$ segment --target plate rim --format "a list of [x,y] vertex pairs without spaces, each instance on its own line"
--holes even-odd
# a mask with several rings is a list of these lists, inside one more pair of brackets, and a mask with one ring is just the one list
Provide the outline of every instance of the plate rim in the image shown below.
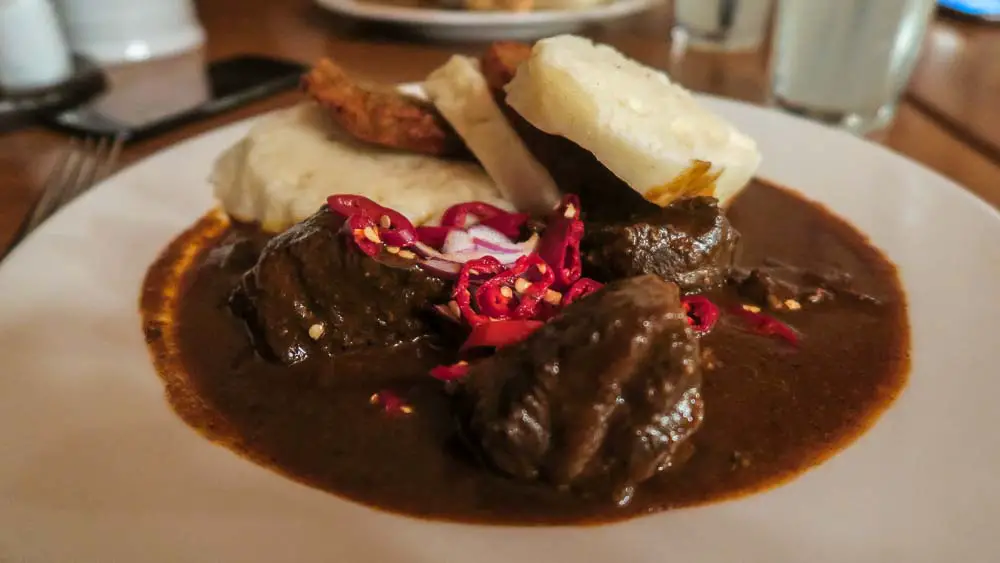
[[660,0],[614,0],[608,3],[582,9],[550,10],[523,12],[480,12],[403,7],[363,2],[355,0],[315,0],[316,4],[333,12],[365,20],[408,25],[423,25],[439,27],[482,26],[511,28],[566,23],[583,23],[609,19],[616,19],[638,13],[654,6]]
[[[776,121],[784,121],[787,116],[805,124],[796,127],[809,126],[809,137],[815,137],[818,142],[822,143],[824,139],[833,140],[831,133],[840,133],[836,137],[856,145],[860,151],[871,154],[872,162],[883,161],[889,168],[912,174],[918,184],[926,184],[932,194],[945,200],[957,200],[971,197],[979,201],[979,205],[965,201],[955,201],[956,209],[963,215],[967,213],[978,215],[977,221],[988,221],[990,225],[995,225],[1000,219],[1000,214],[997,210],[980,198],[954,181],[918,162],[876,143],[862,141],[863,149],[856,143],[859,139],[849,134],[823,127],[807,120],[781,113],[774,109],[757,106],[743,102],[708,96],[704,96],[703,99],[712,99],[713,106],[732,106],[734,111],[747,112],[747,115],[758,114],[756,118],[775,119],[774,113],[781,117]],[[155,205],[155,201],[148,201],[146,194],[153,193],[159,194],[162,188],[158,187],[152,192],[147,191],[136,185],[138,179],[143,178],[148,174],[154,174],[168,162],[176,162],[178,155],[174,153],[187,154],[191,151],[191,145],[198,145],[199,152],[216,147],[222,148],[223,144],[229,142],[230,138],[242,133],[256,121],[270,114],[264,113],[198,134],[138,161],[123,169],[90,192],[59,213],[73,213],[72,223],[77,224],[84,220],[107,215],[111,211],[97,207],[91,199],[92,196],[97,196],[109,188],[114,188],[114,193],[119,194],[124,187],[140,195],[143,199],[144,204]],[[540,541],[536,538],[543,536],[548,539],[550,531],[557,541],[552,543],[552,548],[557,555],[563,549],[572,550],[571,543],[580,542],[581,545],[591,545],[591,542],[602,542],[602,539],[588,540],[584,536],[591,534],[598,534],[598,538],[613,534],[622,533],[627,537],[630,532],[623,531],[623,527],[629,526],[628,531],[634,530],[630,526],[636,526],[638,536],[646,539],[650,529],[663,524],[662,518],[667,514],[632,520],[599,528],[578,528],[574,527],[560,528],[543,528],[539,537],[538,532],[525,532],[525,528],[514,528],[512,533],[510,529],[498,528],[480,528],[436,522],[419,521],[409,517],[392,515],[378,512],[370,517],[377,518],[377,522],[384,522],[390,525],[397,519],[405,522],[408,530],[413,526],[414,533],[428,529],[427,526],[432,526],[436,529],[440,528],[442,536],[446,536],[453,530],[457,533],[448,541],[459,541],[459,537],[465,535],[462,531],[472,531],[470,542],[478,542],[485,537],[497,539],[508,538],[522,538],[521,534],[533,534],[536,539],[527,540],[528,544],[533,545]],[[722,507],[726,514],[735,513],[745,515],[753,512],[743,506],[753,504],[752,508],[756,508],[760,505],[773,506],[771,497],[780,498],[782,502],[790,498],[796,498],[796,494],[792,489],[796,488],[800,480],[796,480],[785,484],[765,494],[757,494],[736,502],[729,502],[703,507],[682,511],[684,516],[671,521],[671,527],[696,533],[699,530],[688,527],[696,524],[689,524],[685,522],[702,522],[705,518],[702,513]],[[290,481],[282,477],[274,476],[270,470],[261,468],[252,463],[248,463],[244,460],[239,460],[241,470],[245,469],[248,474],[255,473],[259,470],[269,474],[266,483],[271,483],[272,479],[292,486],[294,490],[288,488],[289,497],[293,499],[296,506],[321,507],[325,511],[330,503],[329,495]],[[27,284],[38,275],[43,275],[47,272],[39,269],[41,265],[38,261],[23,260],[26,256],[13,255],[7,268],[0,267],[0,287],[9,288],[31,289]],[[864,434],[848,448],[842,451],[835,457],[823,463],[820,467],[814,468],[800,476],[802,481],[835,465],[843,465],[838,463],[837,457],[854,449],[881,426],[885,425],[889,416],[893,415],[899,406],[906,406],[907,397],[911,396],[916,382],[911,375],[911,381],[904,390],[902,397],[888,410],[881,417],[876,426]],[[67,524],[58,522],[54,524],[49,511],[33,515],[38,533],[28,536],[23,539],[7,536],[16,539],[5,546],[4,541],[5,534],[0,530],[0,552],[5,547],[20,549],[24,547],[30,548],[42,544],[44,532],[48,532],[50,527],[61,531],[66,529]],[[25,253],[32,253],[37,250],[50,255],[54,250],[54,243],[59,242],[59,238],[72,234],[64,228],[71,225],[71,221],[61,220],[57,217],[53,219],[56,225],[43,227],[35,234],[43,234],[44,241],[28,239],[19,250]],[[835,207],[824,196],[812,191],[809,186],[798,185],[791,183],[783,176],[777,176],[776,180],[790,187],[800,195],[829,207],[834,213],[848,221],[859,231],[867,236],[872,237],[872,232],[860,225],[859,220],[850,214],[846,214]],[[167,520],[162,521],[146,519],[136,524],[142,535],[147,536],[152,532],[159,529],[152,526],[165,526],[168,521],[172,525],[188,525],[184,523],[174,524],[183,520],[183,516],[179,516],[166,513]],[[322,551],[326,547],[316,547],[322,545],[318,541],[313,527],[303,527],[302,534],[309,540],[305,545],[309,548],[307,553],[301,553],[309,557],[309,560],[327,555],[327,551]],[[170,554],[182,553],[187,554],[189,550],[197,549],[197,539],[181,538],[185,541],[178,542],[162,555],[157,553],[155,557],[150,557],[150,561],[156,561],[169,560]],[[763,543],[757,544],[761,550],[766,550],[771,553],[766,541],[768,529],[766,529],[767,522],[737,521],[733,525],[739,525],[754,533],[760,533],[763,537]],[[985,524],[978,524],[974,529],[978,535],[978,541],[970,541],[967,549],[984,550],[975,553],[985,553],[994,543],[986,543],[984,528]],[[103,532],[103,521],[99,518],[107,518],[107,510],[98,510],[94,516],[98,524],[76,523],[77,514],[72,514],[73,518],[71,526],[76,526],[82,530],[94,529]],[[793,546],[810,552],[821,551],[826,544],[815,537],[807,536]],[[203,198],[199,196],[196,201],[210,200],[210,188],[206,180],[193,186],[188,186],[184,191],[189,192],[196,192],[200,190],[208,192],[207,196]],[[227,456],[233,455],[227,450],[206,442],[200,437],[191,433],[186,440],[217,449]],[[994,490],[985,492],[990,496],[986,497],[987,503],[984,508],[978,510],[978,512],[1000,516],[1000,511],[994,510],[988,502],[989,498],[999,498]],[[211,553],[223,556],[237,556],[244,553],[243,551],[229,551],[230,543],[220,543],[218,548],[223,551]],[[503,554],[505,549],[511,554],[522,548],[512,544],[504,545],[502,541],[498,543],[497,552],[493,557],[499,557]],[[915,320],[913,316],[918,310],[926,315],[929,306],[925,303],[920,307],[913,307],[913,301],[909,309],[911,330],[914,326]],[[283,496],[279,505],[285,512],[294,512],[297,517],[301,516],[304,522],[310,514],[309,510],[291,511],[284,502],[285,497]],[[9,275],[16,272],[4,270],[15,270],[14,263],[32,267],[22,276],[12,279]],[[756,535],[744,537],[736,534],[735,538],[730,538],[735,546],[740,546],[751,540],[756,541]],[[876,240],[871,242],[876,246],[894,262],[899,263],[897,256],[893,254]],[[842,516],[864,521],[865,517],[864,510],[856,512],[844,513],[837,513]],[[905,275],[905,271],[900,273],[908,300],[914,295]],[[902,530],[897,527],[889,530],[890,542],[900,539]],[[866,551],[861,558],[855,559],[859,561],[876,561],[875,557],[878,553],[870,553]],[[177,420],[173,412],[166,413],[183,431],[191,431],[183,423]],[[826,563],[830,561],[829,554],[825,555],[817,552],[815,560],[819,563]],[[802,514],[805,519],[804,529],[811,530],[816,526],[815,522],[808,520],[808,515]],[[240,545],[256,546],[260,547],[263,540],[249,540],[244,544],[241,540]],[[965,197],[950,193],[951,189],[943,187],[947,185],[966,193]],[[912,368],[920,367],[926,371],[926,366],[914,356]],[[108,549],[112,551],[120,546],[102,547],[92,543],[92,550],[102,550]],[[202,169],[202,159],[199,157],[196,172],[202,174],[209,171]],[[161,395],[157,394],[157,398],[165,410],[169,411],[166,401],[163,400]],[[81,560],[94,561],[107,560],[84,555]],[[419,556],[424,552],[422,548],[417,550],[413,556],[415,559],[426,560]],[[936,534],[932,539],[924,539],[924,543],[930,542],[931,546],[938,545],[933,538],[937,538]],[[124,298],[131,300],[139,290],[137,286],[133,292]],[[160,391],[159,383],[151,373],[150,376],[158,391]],[[0,493],[0,507],[4,506],[4,502],[8,499]],[[709,545],[711,553],[721,552],[723,548],[716,549]],[[911,341],[912,351],[917,352],[917,343]],[[436,546],[427,546],[427,553],[432,553]],[[771,174],[766,172],[759,175],[766,178],[772,178]],[[149,163],[155,159],[163,159],[154,166]],[[868,546],[867,542],[859,541],[859,548]],[[11,435],[0,430],[0,438]],[[364,517],[365,522],[373,522],[366,513]],[[777,126],[783,129],[792,125],[788,123]],[[192,222],[197,218],[193,215],[186,219]],[[5,432],[18,432],[17,428],[9,429]],[[86,202],[87,210],[78,209]],[[281,492],[286,492],[286,486],[281,484]],[[837,532],[829,532],[833,538],[837,537]],[[268,553],[271,549],[269,545],[262,553]],[[843,553],[838,549],[833,551],[834,555]],[[107,203],[107,197],[102,197],[100,202]],[[149,167],[149,170],[135,170],[141,167]],[[222,478],[229,477],[228,473],[221,473]],[[78,538],[69,538],[78,542],[85,541]],[[774,160],[785,160],[780,156],[776,156]],[[981,214],[982,209],[988,210],[988,214]],[[140,264],[143,269],[147,268],[149,264]],[[842,143],[836,143],[835,148],[842,147]],[[0,520],[4,519],[3,513],[0,509]],[[917,558],[921,563],[929,559]],[[2,302],[9,302],[13,297],[9,297]],[[224,529],[225,523],[216,524]],[[172,236],[176,236],[180,232],[179,228]],[[779,557],[779,561],[786,561],[785,557]],[[41,559],[30,559],[26,561],[41,561]],[[156,511],[157,515],[165,514],[160,511]],[[766,528],[757,528],[757,523]],[[400,540],[401,543],[409,543],[409,541]],[[890,544],[889,547],[899,547],[894,544]],[[998,232],[991,228],[988,232]],[[14,326],[6,322],[8,328]],[[8,484],[0,481],[0,486]],[[138,374],[145,378],[146,373]],[[764,112],[773,115],[764,116]],[[54,374],[42,374],[50,377]],[[677,534],[676,529],[670,534]],[[121,549],[132,549],[127,546]],[[22,514],[18,510],[14,514]],[[787,560],[797,560],[794,557]],[[945,533],[949,530],[942,528]],[[0,474],[4,473],[0,467]],[[750,552],[757,552],[754,548]],[[877,544],[884,547],[886,544]],[[157,179],[157,184],[162,183]],[[783,515],[784,511],[778,510]],[[343,537],[350,540],[349,536]],[[826,129],[825,133],[820,129]],[[929,375],[922,372],[921,375]],[[344,501],[353,505],[350,501]],[[947,545],[942,542],[941,546]],[[22,528],[11,528],[15,530]],[[745,545],[752,547],[749,543]],[[887,159],[886,155],[891,155]],[[927,358],[922,358],[925,362]],[[996,508],[1000,508],[999,503]],[[757,561],[762,559],[752,559]],[[215,524],[209,531],[214,528]],[[934,553],[938,553],[935,549]]]

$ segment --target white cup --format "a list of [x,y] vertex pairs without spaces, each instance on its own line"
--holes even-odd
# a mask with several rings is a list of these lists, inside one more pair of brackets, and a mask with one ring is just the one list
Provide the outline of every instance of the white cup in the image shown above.
[[37,89],[55,85],[68,78],[72,71],[72,61],[57,18],[48,0],[0,0],[0,86],[12,91]]
[[199,47],[204,42],[204,32],[197,20],[191,0],[56,0],[65,26],[70,44],[75,51],[101,63],[108,64],[140,61],[180,53]]

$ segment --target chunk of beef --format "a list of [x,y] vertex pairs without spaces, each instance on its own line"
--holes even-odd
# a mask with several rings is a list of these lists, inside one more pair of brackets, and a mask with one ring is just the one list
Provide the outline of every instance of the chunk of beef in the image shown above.
[[775,311],[794,310],[831,301],[838,297],[879,306],[882,302],[876,297],[857,291],[850,275],[844,272],[832,271],[822,273],[809,271],[768,259],[763,266],[751,269],[735,268],[729,274],[727,280],[743,298],[761,307]]
[[581,248],[584,270],[590,276],[603,282],[645,274],[653,274],[677,284],[685,291],[700,290],[723,283],[738,250],[739,234],[731,225],[713,197],[696,197],[677,201],[672,204],[623,221],[599,222],[588,222]]
[[635,486],[678,460],[679,449],[698,428],[703,416],[699,344],[688,326],[677,287],[652,275],[616,282],[568,307],[565,311],[521,343],[500,350],[496,355],[474,363],[458,392],[470,437],[486,458],[503,471],[519,479],[541,479],[560,487],[591,494],[610,494],[620,503],[629,502]]
[[349,238],[339,233],[344,220],[324,208],[309,218],[270,240],[263,250],[255,266],[242,277],[231,298],[232,309],[246,321],[259,350],[265,355],[287,364],[303,361],[317,351],[329,356],[366,347],[394,345],[427,334],[429,325],[424,313],[429,304],[447,301],[448,287],[444,281],[427,274],[413,262],[389,255],[376,260],[364,255]]

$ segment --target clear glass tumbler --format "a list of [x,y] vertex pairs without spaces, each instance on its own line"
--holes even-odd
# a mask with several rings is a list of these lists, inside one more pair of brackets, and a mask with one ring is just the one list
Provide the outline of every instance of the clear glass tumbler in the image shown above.
[[920,51],[927,25],[935,6],[935,0],[779,0],[771,63],[773,99],[777,105],[791,112],[843,127],[857,134],[864,134],[886,126],[894,116],[898,99],[909,79]]
[[697,49],[724,51],[745,51],[757,49],[763,41],[767,26],[772,10],[773,0],[674,0],[674,13],[675,25],[672,33],[674,41]]

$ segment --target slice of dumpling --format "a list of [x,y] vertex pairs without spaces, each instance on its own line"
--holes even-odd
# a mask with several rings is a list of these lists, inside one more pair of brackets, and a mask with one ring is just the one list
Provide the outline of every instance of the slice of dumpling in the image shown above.
[[666,75],[626,57],[611,47],[596,44],[582,37],[564,35],[538,41],[533,47],[530,57],[519,66],[513,80],[508,84],[506,101],[517,113],[539,130],[564,137],[590,152],[608,169],[647,199],[663,206],[678,198],[694,195],[712,195],[724,203],[745,186],[759,167],[761,158],[755,142],[728,122],[699,104],[688,91],[670,81]]
[[559,200],[559,191],[549,173],[531,154],[498,107],[480,70],[478,61],[465,56],[453,56],[447,63],[430,74],[423,85],[428,96],[438,110],[462,138],[490,176],[496,183],[503,197],[512,202],[517,209],[541,215],[548,213]]
[[453,204],[471,201],[484,201],[505,209],[512,209],[487,174],[475,163],[446,160],[429,156],[382,149],[356,140],[330,121],[325,111],[310,101],[272,114],[257,122],[246,137],[222,154],[217,161],[211,177],[216,196],[228,214],[239,221],[259,223],[266,231],[279,232],[313,214],[331,194],[342,193],[362,195],[404,214],[416,224],[432,221],[445,209]]

